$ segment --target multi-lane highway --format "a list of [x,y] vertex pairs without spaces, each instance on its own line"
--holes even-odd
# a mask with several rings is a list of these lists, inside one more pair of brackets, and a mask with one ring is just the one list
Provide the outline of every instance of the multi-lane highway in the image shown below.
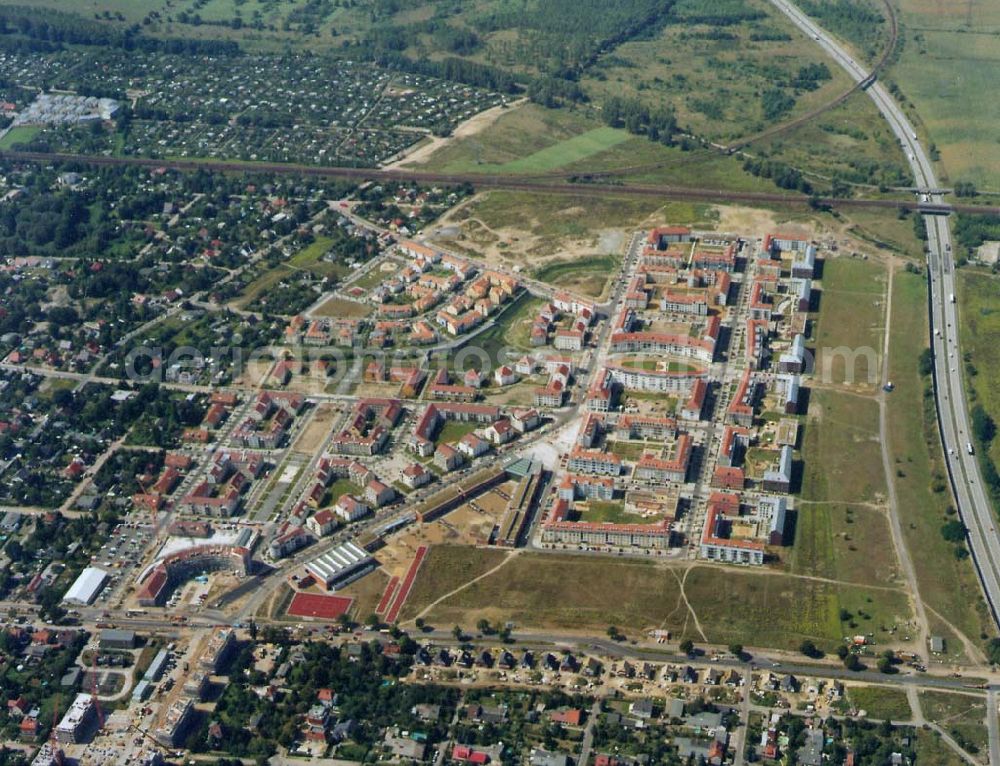
[[[997,534],[993,512],[983,484],[970,430],[970,422],[963,384],[957,306],[955,299],[955,276],[949,218],[938,215],[924,215],[927,234],[927,260],[930,290],[930,316],[936,402],[946,462],[957,506],[968,531],[969,544],[994,621],[998,621],[1000,602],[1000,538]],[[916,130],[887,90],[877,80],[867,87],[867,92],[901,144],[913,173],[917,190],[924,190],[920,201],[934,205],[944,204],[942,196],[933,192],[939,188],[932,165],[917,136]],[[827,33],[787,0],[772,0],[773,4],[789,17],[803,32],[811,37],[858,83],[867,79],[870,73]],[[1000,735],[996,734],[995,707],[991,707],[990,738],[991,763],[1000,764]]]
[[[978,464],[971,445],[970,426],[962,379],[951,238],[948,217],[935,215],[925,215],[928,238],[928,266],[931,296],[931,324],[933,343],[935,389],[946,459],[960,513],[969,530],[970,545],[980,574],[987,600],[996,620],[1000,603],[1000,537],[996,533],[992,510],[982,482]],[[901,143],[915,177],[916,186],[930,193],[938,188],[932,165],[917,136],[916,131],[899,106],[877,80],[866,90]],[[793,5],[784,0],[771,1],[820,46],[857,81],[865,80],[870,73],[833,39]],[[944,204],[941,195],[928,193],[922,196],[929,204]]]

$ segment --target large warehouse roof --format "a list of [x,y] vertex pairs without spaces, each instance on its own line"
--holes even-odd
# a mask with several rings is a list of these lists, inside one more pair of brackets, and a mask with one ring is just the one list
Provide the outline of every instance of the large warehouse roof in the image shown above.
[[109,579],[108,573],[98,567],[87,567],[63,596],[63,601],[84,605],[90,605],[98,595]]
[[351,573],[372,560],[371,556],[363,549],[352,542],[347,542],[342,545],[325,553],[306,564],[307,570],[317,577],[323,580],[328,586],[339,579]]

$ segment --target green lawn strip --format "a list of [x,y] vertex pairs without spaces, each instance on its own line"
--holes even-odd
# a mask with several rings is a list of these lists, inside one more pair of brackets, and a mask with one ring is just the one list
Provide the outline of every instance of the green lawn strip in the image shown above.
[[885,478],[880,454],[878,412],[877,404],[873,399],[853,394],[814,388],[810,393],[809,414],[802,439],[802,459],[803,463],[802,498],[813,501],[858,502],[881,502],[885,496]]
[[867,717],[881,720],[904,721],[910,720],[913,714],[907,698],[906,692],[897,688],[882,686],[858,686],[850,685],[847,690],[847,695],[852,704],[860,710],[866,711]]
[[[914,563],[921,595],[925,603],[973,641],[977,641],[981,632],[994,633],[971,560],[956,558],[956,546],[942,538],[941,527],[947,520],[955,518],[944,465],[929,378],[921,378],[918,361],[921,352],[928,347],[926,288],[925,277],[900,271],[894,277],[893,306],[889,361],[889,376],[896,388],[887,399],[889,440],[895,485],[904,539]],[[990,357],[990,343],[982,343],[982,352]],[[948,650],[961,651],[952,641]],[[972,311],[964,308],[962,316],[971,316]],[[932,615],[932,630],[937,629]]]
[[878,361],[881,356],[885,307],[883,294],[886,278],[885,269],[881,264],[859,259],[835,258],[824,261],[820,308],[814,332],[815,342],[816,373],[826,383],[849,384],[868,389],[874,389],[878,382]]

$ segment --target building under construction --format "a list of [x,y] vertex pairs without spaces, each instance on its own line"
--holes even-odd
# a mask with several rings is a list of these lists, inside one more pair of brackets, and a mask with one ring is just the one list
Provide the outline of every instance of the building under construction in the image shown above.
[[79,693],[56,727],[55,732],[55,737],[58,742],[66,744],[81,742],[89,733],[97,719],[96,703],[93,697],[87,693]]
[[505,470],[508,477],[518,479],[518,483],[508,502],[493,541],[496,545],[506,547],[515,547],[522,538],[531,516],[531,510],[544,483],[543,465],[538,461],[527,458],[510,463]]

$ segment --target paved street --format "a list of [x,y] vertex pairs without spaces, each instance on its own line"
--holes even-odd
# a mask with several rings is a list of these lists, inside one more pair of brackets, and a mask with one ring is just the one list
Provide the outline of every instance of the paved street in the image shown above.
[[[967,528],[970,547],[988,604],[996,622],[1000,600],[1000,537],[996,533],[992,507],[985,491],[973,443],[965,391],[962,379],[952,241],[948,217],[930,214],[924,216],[928,237],[927,259],[932,311],[931,322],[936,403],[946,462],[958,510]],[[902,145],[924,201],[936,205],[944,204],[932,163],[917,136],[917,132],[900,107],[880,82],[876,81],[866,90]],[[828,54],[859,83],[869,75],[841,45],[792,4],[784,0],[772,0],[773,4],[789,17],[796,25],[820,44]],[[995,695],[991,693],[988,708],[990,763],[1000,764],[1000,742]]]

